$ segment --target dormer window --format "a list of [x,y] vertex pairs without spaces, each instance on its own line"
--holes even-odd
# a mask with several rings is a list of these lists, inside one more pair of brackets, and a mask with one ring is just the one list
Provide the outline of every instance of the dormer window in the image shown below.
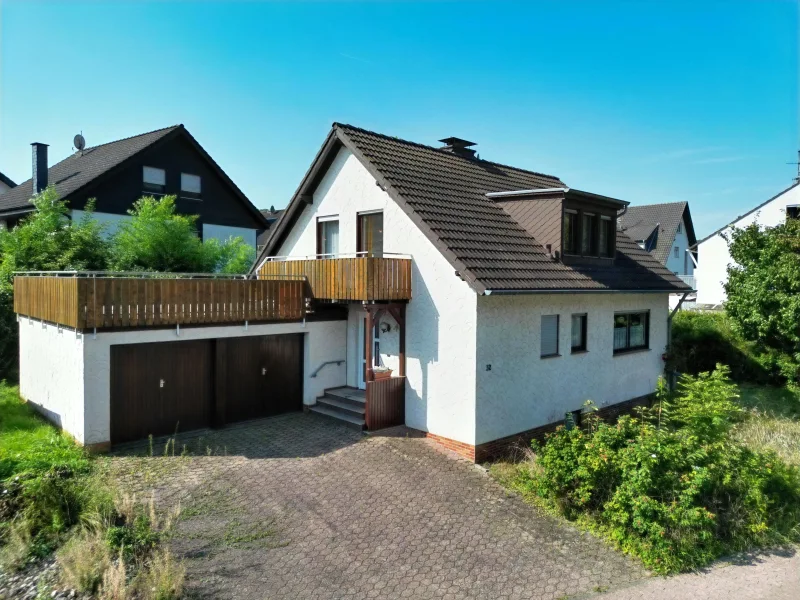
[[578,254],[578,238],[577,234],[578,224],[578,216],[577,211],[573,210],[567,209],[564,216],[563,251],[566,254]]
[[584,212],[582,216],[581,241],[581,254],[585,256],[592,256],[597,254],[596,248],[597,224],[597,219],[596,214]]
[[615,222],[611,217],[603,215],[600,219],[599,238],[599,256],[606,258],[614,258],[614,244]]

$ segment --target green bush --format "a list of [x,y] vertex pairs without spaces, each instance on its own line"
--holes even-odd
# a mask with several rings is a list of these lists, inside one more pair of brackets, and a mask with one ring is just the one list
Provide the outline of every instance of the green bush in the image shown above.
[[729,367],[731,377],[734,381],[776,385],[783,385],[786,380],[782,373],[781,363],[782,359],[779,353],[745,340],[736,330],[727,314],[723,312],[679,311],[672,320],[672,339],[669,357],[668,368],[684,373],[695,375],[713,370],[716,364],[723,364]]
[[534,444],[535,460],[532,468],[525,469],[516,486],[536,494],[548,507],[595,530],[627,552],[639,556],[648,568],[660,573],[670,573],[700,567],[726,553],[797,539],[800,534],[800,470],[785,464],[772,452],[754,452],[732,439],[731,428],[745,415],[735,402],[737,388],[729,381],[727,368],[720,366],[715,372],[681,378],[678,395],[669,399],[663,390],[654,409],[642,409],[637,417],[625,416],[612,426],[587,413],[588,430],[558,428],[541,447]]

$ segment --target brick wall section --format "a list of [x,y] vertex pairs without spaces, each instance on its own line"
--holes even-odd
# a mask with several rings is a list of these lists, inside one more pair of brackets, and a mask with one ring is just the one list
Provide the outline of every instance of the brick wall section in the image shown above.
[[[544,441],[545,435],[556,430],[558,426],[563,425],[563,421],[556,422],[525,431],[476,446],[457,441],[430,433],[424,433],[425,437],[429,438],[473,462],[481,463],[502,458],[521,458],[525,449],[529,448],[532,440]],[[631,414],[637,406],[651,406],[653,399],[653,395],[647,395],[604,407],[598,410],[596,414],[606,422],[613,423],[622,415]]]

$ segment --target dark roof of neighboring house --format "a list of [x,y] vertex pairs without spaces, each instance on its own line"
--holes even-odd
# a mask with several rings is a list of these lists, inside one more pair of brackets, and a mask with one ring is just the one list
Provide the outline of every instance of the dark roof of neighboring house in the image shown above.
[[737,218],[720,228],[693,244],[693,247],[695,247],[721,232],[743,218],[759,210],[771,202],[797,186],[800,185],[800,180],[755,207],[749,211],[737,217]]
[[696,240],[688,202],[663,203],[646,205],[630,205],[620,220],[622,229],[629,238],[636,242],[649,242],[655,244],[647,249],[663,264],[666,264],[677,232],[678,225],[682,222],[686,222],[686,232],[690,246],[694,244]]
[[532,291],[679,291],[689,288],[625,235],[617,235],[617,257],[613,267],[581,265],[566,265],[550,258],[540,243],[494,201],[485,195],[490,192],[567,187],[557,177],[463,156],[444,150],[387,136],[348,125],[334,123],[332,129],[297,191],[273,231],[256,265],[265,257],[275,252],[311,198],[314,190],[341,147],[349,149],[468,283],[478,292],[519,290]]
[[260,212],[262,215],[270,224],[276,221],[281,215],[285,211],[282,209],[275,210],[265,209],[260,209]]
[[[231,186],[235,193],[257,219],[266,225],[266,221],[261,214],[227,175],[186,129],[180,124],[88,148],[70,156],[48,168],[48,183],[55,186],[60,199],[66,200],[72,194],[110,173],[129,159],[157,143],[179,135],[185,135],[198,152],[206,159],[221,178]],[[29,202],[33,194],[31,178],[0,196],[0,213],[13,211],[32,210],[33,206]]]
[[16,185],[13,181],[2,173],[0,171],[0,182],[4,184],[10,188],[14,188]]

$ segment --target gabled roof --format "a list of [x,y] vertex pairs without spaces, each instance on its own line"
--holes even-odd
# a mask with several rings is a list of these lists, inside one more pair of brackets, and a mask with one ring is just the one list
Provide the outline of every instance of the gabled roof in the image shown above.
[[271,228],[273,232],[256,264],[276,252],[304,208],[312,199],[313,192],[342,146],[351,151],[384,189],[440,251],[464,280],[478,292],[519,290],[530,291],[609,291],[619,290],[668,291],[689,290],[682,282],[623,234],[618,236],[617,246],[618,254],[614,267],[566,265],[550,258],[540,243],[486,193],[568,187],[554,176],[458,155],[448,151],[391,137],[348,125],[334,123],[330,133],[280,220]]
[[799,185],[800,185],[800,181],[797,182],[768,199],[747,212],[739,216],[734,220],[713,232],[702,239],[693,244],[692,247],[695,247],[713,237],[729,227],[733,226],[737,222],[747,216],[759,210],[771,202]]
[[0,183],[4,184],[10,188],[14,188],[16,185],[13,181],[2,173],[0,171]]
[[[113,172],[127,161],[155,144],[183,134],[195,149],[208,161],[214,171],[225,181],[257,220],[266,226],[266,220],[235,184],[187,130],[180,124],[85,149],[70,156],[48,168],[48,183],[55,186],[60,199],[68,200],[69,196]],[[30,200],[33,194],[31,178],[0,196],[0,212],[28,211],[33,209]]]
[[665,265],[669,257],[679,224],[685,222],[689,246],[693,245],[696,240],[688,202],[679,202],[629,206],[627,211],[620,219],[622,228],[626,235],[636,242],[646,242],[652,238],[653,247],[647,247],[660,263]]

